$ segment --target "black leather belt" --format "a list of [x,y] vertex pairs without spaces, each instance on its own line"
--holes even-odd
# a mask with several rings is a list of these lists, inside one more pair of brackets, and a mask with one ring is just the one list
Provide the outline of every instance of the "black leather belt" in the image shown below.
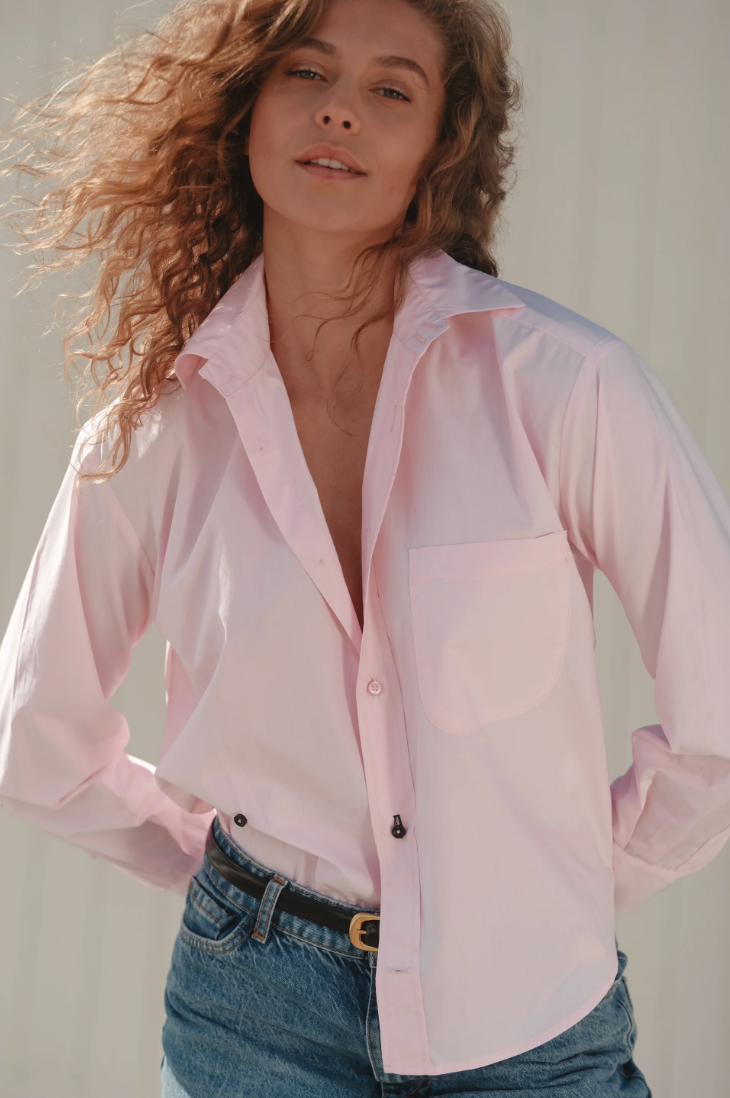
[[[276,905],[278,909],[348,935],[353,945],[367,951],[377,951],[379,943],[379,915],[361,911],[352,916],[326,903],[285,888],[280,893]],[[216,840],[211,826],[207,834],[205,851],[212,865],[227,881],[254,898],[261,899],[271,878],[263,878],[251,873],[228,856]]]

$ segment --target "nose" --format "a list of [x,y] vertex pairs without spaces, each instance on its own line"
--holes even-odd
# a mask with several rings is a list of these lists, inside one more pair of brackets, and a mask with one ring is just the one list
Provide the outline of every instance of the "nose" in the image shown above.
[[357,134],[360,129],[360,121],[357,113],[352,104],[345,95],[331,96],[329,101],[321,106],[316,114],[315,120],[318,126],[331,132],[338,132],[345,131],[351,134]]

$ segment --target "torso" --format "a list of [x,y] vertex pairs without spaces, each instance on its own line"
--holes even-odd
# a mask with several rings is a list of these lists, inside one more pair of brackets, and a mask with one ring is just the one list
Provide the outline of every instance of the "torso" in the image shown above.
[[362,487],[369,436],[382,370],[382,362],[378,368],[370,366],[363,372],[363,384],[359,392],[347,402],[335,402],[331,412],[337,422],[328,414],[325,397],[293,385],[282,370],[282,376],[286,385],[299,438],[308,467],[316,486],[324,513],[359,622],[363,626],[362,553]]

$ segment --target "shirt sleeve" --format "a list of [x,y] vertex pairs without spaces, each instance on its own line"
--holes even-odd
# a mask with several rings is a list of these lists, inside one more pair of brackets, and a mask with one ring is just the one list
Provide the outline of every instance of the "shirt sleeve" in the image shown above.
[[621,601],[652,679],[659,723],[636,729],[632,734],[633,764],[612,786],[616,912],[629,912],[672,881],[706,866],[730,835],[730,506],[697,442],[665,388],[639,356],[623,341],[608,336],[585,358],[566,409],[561,449],[561,496],[569,537],[581,554],[606,575]]
[[185,811],[166,796],[155,781],[153,765],[124,753],[130,735],[126,720],[108,702],[128,671],[131,650],[148,628],[155,573],[110,484],[78,479],[79,444],[51,511],[0,648],[0,804],[14,814],[113,864],[143,883],[184,894],[190,877],[202,863],[205,835],[214,813],[196,814]]

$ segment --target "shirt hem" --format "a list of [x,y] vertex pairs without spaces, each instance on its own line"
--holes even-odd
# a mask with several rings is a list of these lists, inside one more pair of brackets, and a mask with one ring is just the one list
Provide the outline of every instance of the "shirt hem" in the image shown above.
[[488,1066],[532,1050],[566,1031],[590,1013],[604,997],[615,980],[618,969],[618,956],[611,971],[611,975],[600,985],[598,992],[594,993],[585,1003],[565,1019],[532,1038],[491,1055],[479,1056],[470,1059],[436,1065],[430,1062],[414,1061],[384,1064],[384,1070],[388,1073],[394,1073],[404,1075],[439,1075],[475,1069]]

